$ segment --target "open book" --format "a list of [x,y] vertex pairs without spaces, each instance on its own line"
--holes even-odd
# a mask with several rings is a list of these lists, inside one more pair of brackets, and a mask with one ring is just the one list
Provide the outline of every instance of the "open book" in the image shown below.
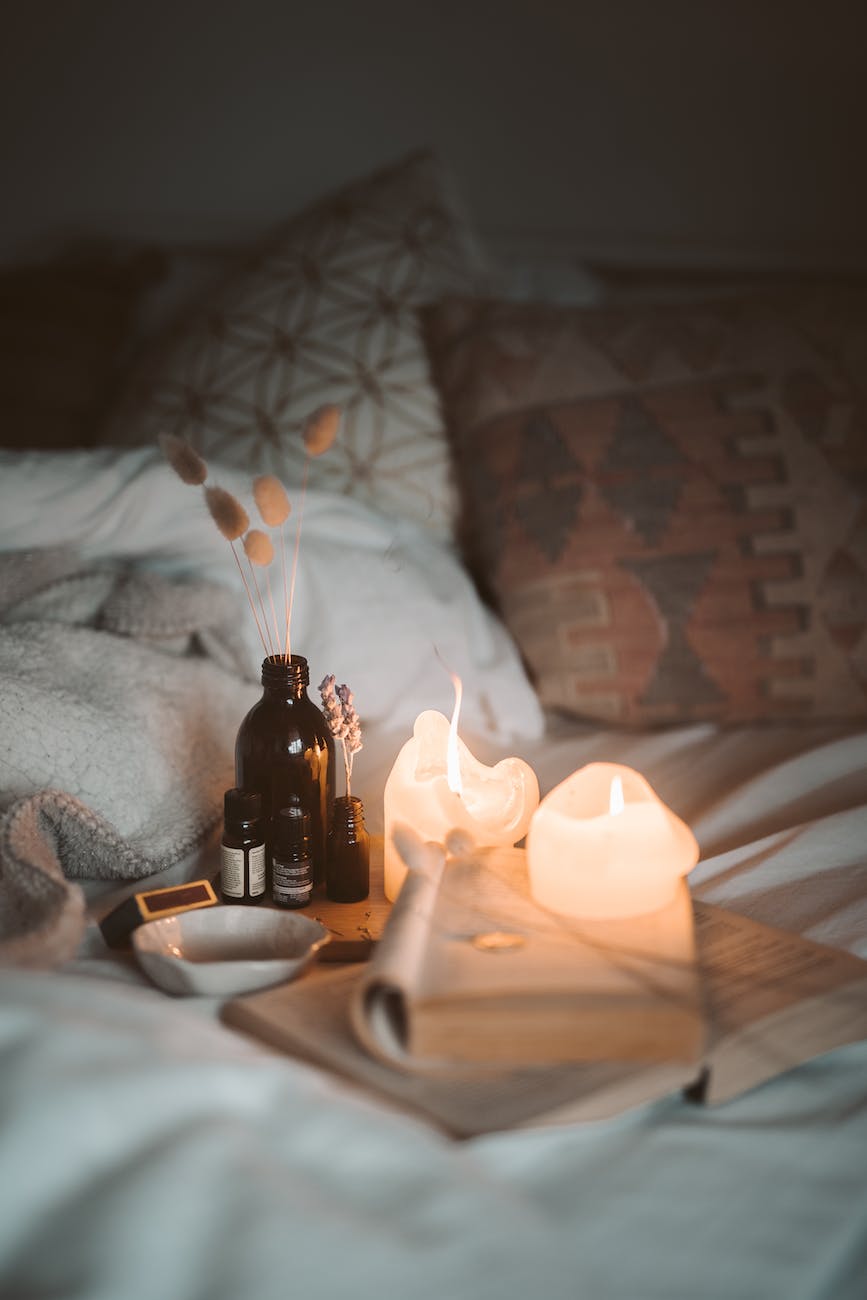
[[[558,1034],[583,1011],[563,973],[573,952],[579,987],[587,981],[586,946],[603,956],[599,933],[538,913],[529,895],[521,850],[498,851],[494,869],[456,877],[452,866],[411,872],[366,966],[315,970],[296,982],[232,1001],[224,1010],[224,1019],[276,1047],[319,1063],[429,1118],[457,1137],[513,1127],[600,1118],[683,1089],[694,1100],[718,1103],[826,1050],[867,1036],[867,962],[710,905],[694,903],[696,959],[654,963],[618,942],[611,949],[616,999],[637,979],[637,1002],[656,1009],[656,1026],[676,1025],[662,1059],[624,1060],[620,1035],[611,1040],[622,1059],[575,1060],[587,1038],[581,1032],[557,1055]],[[549,969],[532,972],[502,960],[542,942],[551,950]],[[696,1016],[696,988],[703,993],[704,1017]],[[546,979],[548,1009],[537,982]]]
[[689,894],[684,883],[669,906],[646,915],[617,920],[577,922],[538,905],[531,895],[525,851],[511,848],[474,848],[448,858],[437,847],[416,843],[406,848],[417,855],[417,867],[409,873],[352,1011],[356,1031],[368,1050],[394,1064],[454,1074],[464,1067],[540,1065],[592,1060],[697,1061],[703,1048],[705,1027]]

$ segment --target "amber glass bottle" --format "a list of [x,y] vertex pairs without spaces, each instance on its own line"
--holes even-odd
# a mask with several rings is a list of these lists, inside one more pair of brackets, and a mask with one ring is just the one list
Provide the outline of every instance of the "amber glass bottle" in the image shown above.
[[355,902],[367,898],[369,893],[369,835],[366,829],[362,801],[354,795],[336,798],[328,836],[328,861],[326,891],[329,899],[339,902]]
[[306,658],[293,654],[288,664],[280,657],[267,658],[262,665],[263,696],[247,715],[239,728],[235,749],[236,783],[242,788],[260,792],[265,823],[269,876],[271,871],[273,839],[272,823],[281,809],[297,802],[310,816],[314,886],[326,881],[327,834],[333,805],[334,742],[322,712],[308,697],[309,671]]
[[261,808],[261,799],[259,793],[240,789],[229,789],[224,796],[224,831],[221,842],[221,892],[224,902],[242,904],[258,904],[266,895],[266,853]]
[[313,870],[311,836],[310,832],[311,822],[310,814],[302,808],[295,797],[289,805],[279,810],[273,820],[273,836],[271,898],[276,905],[289,908],[299,908],[307,906],[311,900],[313,884]]

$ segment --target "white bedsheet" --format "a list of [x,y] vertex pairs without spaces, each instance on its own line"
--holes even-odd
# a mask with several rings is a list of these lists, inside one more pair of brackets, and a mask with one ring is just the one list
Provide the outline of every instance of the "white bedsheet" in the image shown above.
[[[92,978],[113,968],[93,955],[58,975],[4,973],[0,990],[0,1150],[0,1271],[9,1297],[54,1296],[136,1300],[140,1297],[346,1297],[581,1297],[637,1300],[863,1300],[867,1272],[867,1043],[841,1049],[717,1110],[694,1108],[674,1097],[603,1123],[487,1136],[461,1145],[308,1066],[270,1054],[213,1022],[213,1004],[167,1000],[127,966],[123,981]],[[838,728],[716,730],[697,727],[657,735],[623,736],[574,729],[522,749],[547,787],[581,762],[604,757],[634,764],[694,824],[705,856],[693,876],[696,894],[867,955],[867,737]],[[399,736],[373,734],[358,761],[360,787],[375,820],[375,794]]]
[[[487,1136],[461,1144],[309,1066],[270,1053],[217,1024],[214,1002],[172,1000],[152,988],[129,962],[108,957],[93,929],[78,960],[54,974],[0,971],[0,1297],[4,1300],[263,1300],[274,1297],[524,1300],[863,1300],[867,1292],[867,1043],[841,1049],[715,1111],[695,1108],[674,1097],[606,1122]],[[867,956],[867,732],[844,727],[691,728],[636,736],[554,724],[541,740],[538,708],[507,636],[479,605],[451,553],[352,505],[310,497],[298,643],[352,685],[368,726],[353,778],[373,829],[380,829],[384,778],[419,709],[450,706],[450,686],[429,651],[434,640],[466,680],[463,735],[485,762],[515,752],[532,761],[544,789],[593,758],[630,762],[695,829],[704,855],[691,880],[698,895]],[[0,455],[0,548],[72,544],[92,558],[118,557],[227,580],[231,561],[210,523],[150,452],[37,457]],[[183,865],[187,877],[216,868],[206,855]],[[334,661],[344,644],[352,644],[352,664]]]
[[[384,726],[406,726],[424,707],[449,708],[452,687],[441,659],[471,685],[466,712],[469,724],[482,734],[536,736],[542,731],[542,714],[510,637],[480,601],[455,552],[412,523],[386,517],[350,498],[312,490],[306,497],[292,624],[292,645],[309,659],[312,688],[329,672],[350,684],[365,718]],[[208,515],[200,490],[183,485],[154,448],[127,451],[105,450],[58,453],[0,453],[0,552],[58,546],[77,550],[85,560],[129,563],[167,575],[192,575],[235,588],[243,602],[243,585],[229,548]],[[253,525],[260,525],[251,498],[252,475],[212,464],[208,479],[234,493],[248,508]],[[252,616],[245,608],[239,630],[247,637],[251,675],[257,678],[263,652]],[[290,554],[301,499],[293,492],[296,516],[290,516],[287,539]],[[272,579],[278,605],[282,587],[279,560]]]

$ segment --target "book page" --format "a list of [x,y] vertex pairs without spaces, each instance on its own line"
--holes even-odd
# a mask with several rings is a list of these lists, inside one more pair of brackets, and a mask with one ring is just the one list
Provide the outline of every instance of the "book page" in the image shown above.
[[[615,1062],[507,1069],[463,1066],[461,1072],[420,1070],[394,1034],[387,1050],[379,1039],[373,1055],[363,1045],[379,1033],[370,1027],[361,1038],[355,1024],[373,969],[314,968],[298,981],[233,1000],[223,1009],[224,1020],[282,1050],[321,1064],[408,1109],[426,1116],[453,1135],[464,1136],[512,1127],[600,1119],[685,1088],[697,1100],[720,1102],[824,1051],[867,1036],[867,962],[698,901],[694,904],[698,941],[713,1022],[706,1077],[699,1088],[700,1067],[671,1064],[655,1065]],[[412,892],[406,894],[403,912],[411,934],[422,913],[410,908]],[[400,949],[395,945],[382,968],[399,978]]]
[[852,955],[767,926],[718,907],[698,902],[694,905],[699,953],[709,1010],[710,1038],[704,1100],[717,1103],[820,1053],[867,1036],[867,963]]
[[349,1011],[356,1034],[370,1053],[394,1064],[402,1063],[405,1052],[405,1006],[412,989],[418,984],[425,956],[445,858],[443,853],[416,841],[408,845],[416,860],[408,872],[373,957],[355,988]]

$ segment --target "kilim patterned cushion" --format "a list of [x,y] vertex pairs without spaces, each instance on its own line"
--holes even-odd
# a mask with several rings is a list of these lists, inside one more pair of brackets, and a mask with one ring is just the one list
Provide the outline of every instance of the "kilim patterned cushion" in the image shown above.
[[450,459],[440,410],[414,308],[447,292],[476,291],[483,265],[446,176],[433,156],[419,153],[392,168],[363,179],[294,218],[260,247],[141,363],[114,418],[109,440],[120,445],[151,443],[162,430],[187,438],[206,458],[298,482],[304,461],[300,434],[306,417],[320,404],[333,401],[344,409],[338,446],[311,464],[310,485],[357,496],[383,510],[415,518],[441,533],[450,533],[455,508]]
[[867,714],[867,291],[830,285],[793,285],[760,295],[692,304],[576,309],[454,299],[424,310],[427,337],[454,438],[465,505],[463,531],[470,565],[499,606],[523,652],[544,704],[588,716],[638,724],[704,719],[728,721],[851,716]]

